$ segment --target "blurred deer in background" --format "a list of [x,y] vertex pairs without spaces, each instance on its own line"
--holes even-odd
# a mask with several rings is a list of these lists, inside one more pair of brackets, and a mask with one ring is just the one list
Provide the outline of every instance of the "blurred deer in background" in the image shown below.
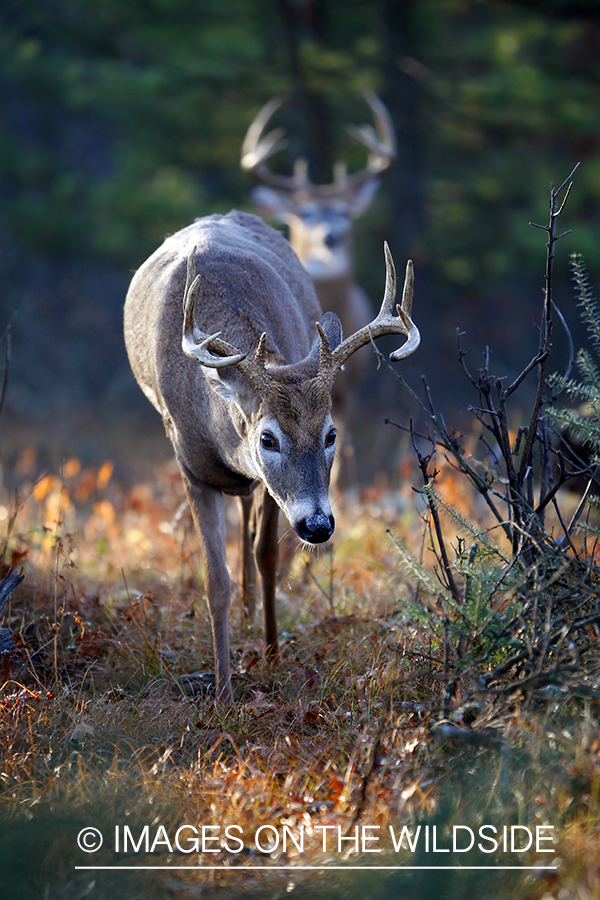
[[[313,184],[309,179],[307,162],[302,157],[296,160],[292,177],[270,172],[265,162],[287,144],[284,128],[277,128],[263,136],[266,125],[284,101],[275,98],[264,106],[250,126],[243,143],[241,166],[263,184],[252,191],[253,200],[264,214],[288,226],[290,243],[314,282],[322,310],[334,312],[341,320],[343,332],[350,335],[371,319],[371,306],[365,293],[355,280],[353,257],[353,221],[367,210],[379,185],[379,175],[391,166],[396,156],[395,132],[389,113],[373,91],[365,91],[364,96],[373,113],[375,126],[347,126],[347,130],[369,151],[366,169],[349,175],[343,162],[336,162],[332,184]],[[333,407],[341,434],[350,430],[357,389],[365,369],[366,355],[360,354],[350,361],[343,386],[333,388]],[[344,433],[343,449],[354,469],[352,442],[348,433]],[[347,471],[340,481],[354,480]],[[335,472],[339,474],[339,457]]]
[[224,216],[209,216],[170,236],[134,275],[125,301],[124,320],[126,345],[133,372],[143,392],[161,414],[177,460],[206,564],[205,582],[216,663],[217,701],[229,701],[232,697],[228,621],[231,587],[226,562],[224,494],[236,495],[247,510],[253,492],[258,493],[257,539],[250,539],[247,516],[243,517],[242,585],[250,583],[255,561],[261,578],[266,658],[277,657],[275,590],[278,553],[277,519],[280,507],[300,539],[313,545],[327,541],[335,528],[327,491],[336,447],[336,433],[331,416],[331,392],[336,374],[360,347],[385,334],[402,334],[408,339],[390,358],[400,360],[417,350],[421,336],[411,319],[413,274],[409,261],[401,306],[395,305],[396,279],[391,255],[386,245],[386,289],[381,309],[374,321],[343,339],[339,320],[333,312],[322,315],[312,282],[284,237],[255,216],[234,211]]

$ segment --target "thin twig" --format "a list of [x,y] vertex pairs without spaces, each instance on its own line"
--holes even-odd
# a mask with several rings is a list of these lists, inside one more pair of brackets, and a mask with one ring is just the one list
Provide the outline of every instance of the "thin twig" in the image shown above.
[[[457,602],[462,602],[462,597],[454,578],[449,559],[446,547],[438,509],[434,499],[429,492],[426,492],[427,501],[433,521],[439,550],[448,588]],[[419,450],[413,435],[412,440],[413,445],[422,474],[424,486],[427,487],[435,477],[437,473],[435,471],[431,476],[429,472],[429,464],[433,456],[434,450],[427,456],[423,456]]]

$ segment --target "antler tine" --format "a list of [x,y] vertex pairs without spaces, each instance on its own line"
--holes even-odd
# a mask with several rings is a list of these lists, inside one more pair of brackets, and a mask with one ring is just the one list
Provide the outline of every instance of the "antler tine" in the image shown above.
[[[266,103],[261,109],[249,127],[242,146],[242,167],[247,168],[252,168],[251,156],[255,154],[256,149],[261,145],[261,136],[266,124],[283,103],[283,98],[275,97]],[[281,133],[277,136],[282,137],[284,133],[283,129],[276,130]],[[273,135],[272,131],[269,137]]]
[[272,98],[261,110],[251,124],[248,130],[242,146],[242,155],[241,162],[242,168],[252,171],[288,143],[284,138],[285,129],[278,127],[263,137],[262,133],[267,123],[284,101],[280,98]]
[[386,284],[381,308],[374,321],[344,340],[332,351],[322,328],[317,325],[321,341],[321,351],[318,377],[328,382],[334,379],[336,373],[353,353],[374,339],[387,334],[404,334],[408,339],[404,345],[390,355],[391,361],[397,361],[407,357],[416,350],[420,342],[420,333],[411,318],[414,276],[412,260],[407,261],[406,273],[403,291],[402,305],[395,305],[396,291],[396,275],[394,263],[387,241],[384,245],[384,252],[386,264]]
[[244,358],[237,366],[251,384],[261,399],[265,399],[271,390],[272,384],[272,379],[266,369],[266,344],[267,336],[264,331],[260,338],[253,358]]
[[377,95],[372,89],[368,88],[363,91],[363,96],[373,112],[378,140],[377,145],[377,152],[382,156],[386,157],[386,167],[392,164],[396,157],[397,152],[396,136],[394,126],[389,111]]
[[316,322],[316,327],[320,340],[320,350],[319,357],[318,378],[332,384],[338,368],[331,350],[329,339],[320,322]]
[[[383,301],[378,315],[374,323],[375,326],[379,319],[384,317],[388,314],[393,315],[395,301],[397,290],[397,284],[396,269],[388,242],[384,240],[384,256],[386,267],[386,280]],[[410,264],[412,268],[412,262],[408,261],[407,265]]]
[[418,348],[421,339],[419,330],[414,324],[411,319],[413,298],[414,282],[414,270],[412,260],[407,260],[405,279],[403,290],[402,306],[397,306],[398,315],[402,320],[405,330],[408,339],[402,347],[390,354],[390,360],[395,362],[405,358],[412,354]]
[[269,158],[274,155],[280,150],[287,146],[288,142],[285,138],[285,129],[279,127],[274,129],[260,141],[250,149],[245,152],[241,159],[242,168],[247,170],[253,172]]
[[407,316],[409,320],[412,313],[412,308],[414,288],[414,268],[411,260],[407,260],[407,265],[403,290],[401,309]]
[[194,247],[188,256],[187,264],[186,283],[183,302],[184,315],[182,345],[183,352],[203,365],[213,368],[219,368],[238,364],[245,359],[245,354],[239,352],[236,348],[224,341],[219,339],[221,332],[217,332],[212,335],[207,335],[196,328],[194,318],[196,298],[201,279],[196,273],[195,265],[196,247]]
[[396,157],[396,140],[394,127],[389,112],[372,89],[364,89],[363,95],[373,114],[375,123],[375,129],[370,125],[357,126],[351,125],[346,126],[347,131],[360,143],[367,148],[369,154],[366,170],[355,174],[354,179],[363,179],[368,176],[379,174],[391,166]]
[[204,334],[195,326],[194,317],[196,298],[201,278],[196,274],[195,265],[196,248],[194,247],[188,257],[186,281],[183,304],[184,308],[184,318],[182,342],[182,349],[186,355],[205,366],[218,369],[233,366],[237,367],[248,380],[263,400],[268,394],[271,387],[271,379],[266,369],[266,333],[261,334],[253,359],[249,359],[234,346],[221,339],[219,331],[211,335]]
[[276,97],[267,102],[259,112],[251,124],[246,134],[242,147],[241,165],[243,169],[252,173],[256,178],[264,183],[286,190],[295,191],[301,186],[296,177],[285,176],[272,173],[266,165],[266,161],[289,143],[285,138],[286,130],[280,127],[274,129],[263,138],[262,134],[268,122],[274,114],[283,104],[285,100]]

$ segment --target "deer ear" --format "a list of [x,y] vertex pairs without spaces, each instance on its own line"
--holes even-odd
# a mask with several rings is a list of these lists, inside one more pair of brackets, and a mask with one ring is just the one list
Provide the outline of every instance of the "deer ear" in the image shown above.
[[232,367],[214,368],[206,366],[203,370],[207,378],[209,386],[226,401],[229,403],[235,403],[243,409],[249,405],[250,395],[253,393],[252,388],[247,379],[240,373]]
[[[335,313],[328,311],[322,317],[320,324],[329,341],[330,348],[332,351],[341,343],[343,338],[341,321]],[[320,348],[320,340],[317,333],[316,339],[318,348]]]
[[287,221],[287,216],[291,210],[289,199],[286,194],[265,186],[254,187],[251,193],[253,201],[262,213],[282,223]]

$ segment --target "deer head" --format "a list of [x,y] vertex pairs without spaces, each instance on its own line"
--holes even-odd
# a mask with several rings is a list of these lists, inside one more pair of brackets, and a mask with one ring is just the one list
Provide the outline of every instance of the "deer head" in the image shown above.
[[[401,305],[396,305],[396,273],[389,247],[385,243],[386,285],[380,312],[373,322],[344,340],[338,316],[328,311],[316,325],[316,334],[309,354],[301,362],[281,365],[267,360],[267,334],[263,333],[252,356],[243,353],[223,339],[219,333],[205,334],[194,325],[195,302],[201,277],[195,273],[195,250],[189,254],[184,299],[183,352],[206,368],[212,385],[235,410],[247,452],[246,461],[251,475],[263,482],[299,536],[310,543],[320,543],[329,539],[335,527],[327,494],[336,445],[336,433],[331,414],[331,391],[335,377],[347,361],[360,347],[385,334],[403,334],[408,340],[389,357],[395,362],[416,351],[420,341],[419,331],[412,321],[413,271],[412,262],[408,261]],[[243,375],[242,379],[232,374],[232,370]]]

